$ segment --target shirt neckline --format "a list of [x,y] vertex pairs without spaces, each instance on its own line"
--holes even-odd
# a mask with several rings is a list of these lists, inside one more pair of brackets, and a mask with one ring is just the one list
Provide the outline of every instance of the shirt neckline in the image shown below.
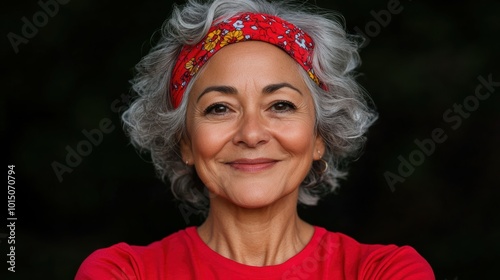
[[192,240],[195,246],[200,252],[200,258],[202,258],[204,262],[209,263],[216,264],[239,274],[243,274],[255,277],[255,274],[260,274],[268,276],[276,276],[281,275],[288,270],[301,263],[309,256],[310,256],[319,245],[320,242],[327,230],[321,227],[314,226],[314,232],[311,239],[302,250],[283,263],[275,265],[263,266],[253,266],[240,263],[225,257],[210,248],[201,238],[198,234],[196,226],[186,228],[186,233]]

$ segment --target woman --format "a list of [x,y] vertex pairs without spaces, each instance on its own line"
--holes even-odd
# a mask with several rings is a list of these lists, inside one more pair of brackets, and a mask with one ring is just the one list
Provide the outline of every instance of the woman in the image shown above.
[[204,4],[191,1],[181,8],[175,8],[172,17],[164,26],[160,43],[137,65],[138,73],[133,86],[139,97],[122,117],[134,145],[149,152],[161,177],[169,179],[174,196],[193,209],[209,210],[202,226],[186,228],[146,247],[132,246],[122,243],[95,252],[83,262],[75,279],[434,279],[432,269],[412,247],[388,245],[363,245],[343,234],[330,232],[301,220],[297,214],[297,202],[313,206],[322,195],[329,193],[337,187],[337,179],[345,175],[338,167],[354,156],[364,142],[363,134],[375,118],[375,113],[370,109],[358,84],[354,81],[352,72],[358,63],[357,45],[351,41],[337,21],[283,2],[217,0]]

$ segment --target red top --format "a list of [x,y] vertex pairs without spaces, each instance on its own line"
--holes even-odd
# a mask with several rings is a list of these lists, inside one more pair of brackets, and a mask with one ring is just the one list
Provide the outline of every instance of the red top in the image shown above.
[[430,265],[412,248],[408,246],[398,247],[394,245],[371,245],[361,244],[349,237],[340,233],[328,232],[324,228],[316,227],[313,237],[303,250],[282,264],[259,267],[241,264],[220,255],[207,246],[198,235],[195,227],[189,227],[147,246],[131,246],[124,243],[120,243],[108,248],[98,250],[93,253],[83,262],[78,271],[75,280],[98,279],[127,279],[131,280],[178,279],[228,280],[243,279],[287,279],[291,280],[316,279],[361,279],[420,280],[435,279]]

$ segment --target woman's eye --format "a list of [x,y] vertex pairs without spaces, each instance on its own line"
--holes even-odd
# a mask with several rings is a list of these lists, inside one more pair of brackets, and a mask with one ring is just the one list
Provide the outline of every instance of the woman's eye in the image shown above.
[[278,112],[285,112],[292,111],[296,109],[296,106],[292,103],[288,101],[281,101],[274,103],[272,106],[272,110]]
[[215,104],[211,105],[204,110],[204,114],[207,115],[211,114],[218,115],[222,115],[228,112],[229,110],[227,106],[223,104]]

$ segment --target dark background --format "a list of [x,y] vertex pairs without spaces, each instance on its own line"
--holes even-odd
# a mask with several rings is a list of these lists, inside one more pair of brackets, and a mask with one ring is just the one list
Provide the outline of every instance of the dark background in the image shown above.
[[[74,0],[59,6],[59,11],[15,52],[7,37],[9,31],[22,36],[23,16],[33,22],[33,15],[42,10],[37,1],[8,1],[2,6],[2,110],[5,121],[1,123],[7,154],[5,165],[16,165],[16,274],[7,272],[5,238],[0,239],[1,279],[72,279],[80,263],[94,250],[123,241],[134,244],[146,245],[189,225],[197,225],[200,220],[191,215],[187,223],[165,185],[157,179],[147,156],[137,154],[122,131],[118,112],[130,96],[128,80],[132,78],[134,65],[149,51],[154,33],[168,16],[173,2],[165,1],[124,2],[120,1]],[[500,87],[458,123],[443,120],[443,114],[474,94],[480,76],[500,82],[499,60],[500,4],[496,1],[417,1],[401,0],[402,12],[393,15],[387,25],[378,31],[372,26],[370,41],[361,52],[363,63],[359,80],[377,104],[380,118],[370,131],[364,155],[352,164],[350,175],[337,194],[329,196],[316,207],[300,208],[301,216],[311,223],[345,233],[364,243],[383,243],[408,244],[416,248],[431,264],[438,279],[493,279],[498,277],[496,265],[500,256],[499,180],[500,136]],[[374,18],[373,13],[387,8],[388,0],[356,0],[352,1],[316,1],[318,6],[337,10],[345,16],[348,31],[363,30]],[[409,177],[390,188],[384,176],[387,171],[398,174],[399,156],[409,161],[409,154],[419,149],[413,141],[430,138],[435,128],[442,128],[447,137],[445,143],[439,143]],[[71,172],[63,174],[60,183],[52,167],[54,161],[66,165],[67,146],[74,149],[87,138],[81,131],[99,129],[99,123],[108,118],[112,127]],[[8,209],[5,192],[0,205]],[[0,234],[8,232],[3,225]]]

